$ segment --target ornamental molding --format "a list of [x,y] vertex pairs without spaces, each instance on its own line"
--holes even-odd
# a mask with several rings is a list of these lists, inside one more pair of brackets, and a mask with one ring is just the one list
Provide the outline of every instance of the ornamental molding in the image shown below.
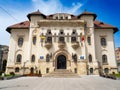
[[85,25],[85,24],[84,20],[42,20],[38,21],[38,25],[41,27],[44,26],[48,27],[46,26],[51,27],[55,26],[53,27],[59,27],[59,26],[63,27],[67,26],[74,27],[80,27]]

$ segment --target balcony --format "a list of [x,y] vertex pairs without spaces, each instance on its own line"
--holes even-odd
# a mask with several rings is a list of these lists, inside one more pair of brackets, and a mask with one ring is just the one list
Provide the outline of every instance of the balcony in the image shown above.
[[50,42],[46,41],[45,43],[45,47],[48,49],[50,49],[52,46],[52,42],[48,41]]
[[58,44],[59,49],[60,48],[64,48],[65,46],[65,42],[63,41],[59,41]]
[[76,49],[79,47],[79,42],[75,41],[77,42],[71,42],[73,48]]

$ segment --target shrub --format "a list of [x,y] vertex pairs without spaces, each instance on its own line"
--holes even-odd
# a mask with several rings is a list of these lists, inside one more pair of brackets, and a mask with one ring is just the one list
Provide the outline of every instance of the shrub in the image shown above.
[[10,72],[10,75],[15,76],[15,73],[14,72]]
[[0,71],[0,77],[2,75],[3,71]]

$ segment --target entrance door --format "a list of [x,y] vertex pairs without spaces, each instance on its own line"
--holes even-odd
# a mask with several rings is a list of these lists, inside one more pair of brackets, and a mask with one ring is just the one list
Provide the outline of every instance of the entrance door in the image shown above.
[[57,69],[66,69],[66,57],[63,55],[59,55],[57,58]]
[[33,74],[34,74],[34,68],[33,67],[30,69],[30,73]]

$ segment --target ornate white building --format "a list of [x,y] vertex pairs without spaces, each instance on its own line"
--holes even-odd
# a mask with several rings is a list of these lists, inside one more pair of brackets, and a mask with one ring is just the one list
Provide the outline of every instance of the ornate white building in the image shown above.
[[79,75],[95,74],[104,73],[108,73],[117,72],[117,68],[115,56],[114,43],[114,38],[113,34],[119,30],[115,27],[102,22],[96,20],[97,15],[93,13],[87,12],[86,11],[81,14],[77,16],[65,13],[58,13],[50,15],[47,16],[38,11],[37,11],[27,15],[29,21],[25,21],[8,27],[6,30],[11,34],[10,39],[9,52],[6,73],[14,72],[17,74],[19,74],[38,73],[39,71],[44,75],[47,73],[54,72],[54,70],[59,69],[66,69],[78,74]]

